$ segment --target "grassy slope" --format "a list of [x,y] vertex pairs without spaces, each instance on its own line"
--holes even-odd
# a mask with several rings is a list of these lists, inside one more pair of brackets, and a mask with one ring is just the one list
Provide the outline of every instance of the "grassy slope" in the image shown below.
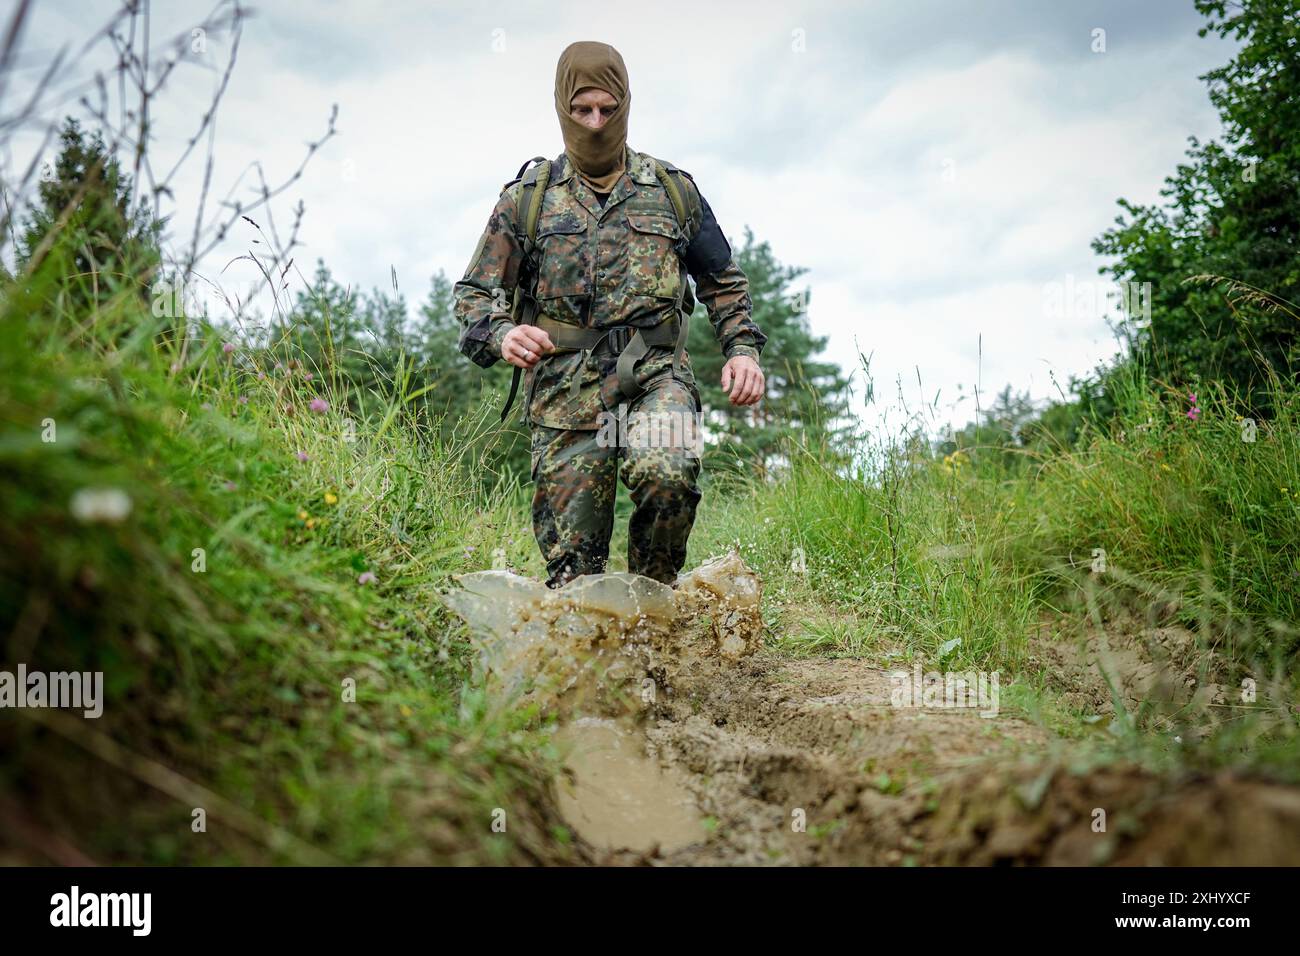
[[[177,369],[155,352],[147,328],[111,348],[57,328],[37,307],[12,296],[0,319],[4,348],[0,362],[0,615],[6,623],[5,667],[103,669],[107,701],[101,720],[60,719],[67,714],[8,711],[0,722],[0,797],[28,812],[2,836],[29,858],[49,857],[61,838],[96,860],[146,862],[318,861],[509,861],[565,859],[568,851],[535,809],[549,754],[524,713],[495,713],[463,683],[473,664],[467,645],[434,596],[451,573],[484,567],[502,542],[520,560],[531,546],[523,509],[464,481],[459,449],[419,443],[414,429],[395,414],[349,441],[337,411],[312,412],[308,403],[326,392],[300,370],[259,371],[241,350],[227,355],[213,335]],[[78,522],[69,509],[74,493],[85,488],[119,488],[131,497],[131,514],[122,522]],[[190,829],[195,806],[208,811],[207,833]],[[506,810],[506,833],[491,831],[493,809]],[[41,441],[45,419],[55,422],[56,441]],[[355,680],[355,702],[343,701],[344,680]],[[195,549],[205,550],[206,571],[195,571]],[[133,317],[124,312],[115,326],[129,330]]]
[[[864,467],[857,475],[833,474],[815,451],[795,454],[788,475],[774,486],[716,486],[706,500],[691,548],[694,561],[734,543],[768,581],[768,620],[780,645],[792,653],[866,654],[909,666],[915,656],[949,670],[1002,670],[1007,702],[1070,737],[1089,735],[1088,714],[1070,711],[1056,696],[1054,675],[1028,655],[1027,639],[1040,619],[1076,629],[1091,621],[1118,628],[1156,619],[1190,628],[1203,652],[1212,649],[1227,668],[1230,688],[1249,675],[1261,686],[1256,705],[1232,707],[1221,732],[1199,745],[1169,750],[1168,720],[1119,720],[1106,747],[1154,764],[1247,765],[1283,779],[1300,779],[1296,661],[1300,620],[1300,392],[1276,388],[1276,419],[1258,424],[1254,442],[1246,442],[1237,404],[1219,391],[1202,391],[1197,418],[1188,418],[1188,397],[1132,386],[1119,422],[1105,434],[1092,433],[1079,449],[1025,457],[1014,467],[975,448],[946,461],[891,443],[868,445]],[[790,570],[796,547],[804,549],[807,573]],[[1105,550],[1105,572],[1093,574],[1094,549]]]

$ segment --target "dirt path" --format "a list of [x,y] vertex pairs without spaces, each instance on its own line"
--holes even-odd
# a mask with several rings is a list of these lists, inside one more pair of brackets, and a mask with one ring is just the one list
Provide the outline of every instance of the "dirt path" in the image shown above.
[[[550,674],[549,689],[528,692],[543,707],[565,715],[557,742],[570,750],[567,774],[555,782],[557,807],[591,862],[636,865],[1224,865],[1295,865],[1300,863],[1300,789],[1232,776],[1157,776],[1132,766],[1085,761],[1085,749],[1009,712],[937,706],[934,700],[899,701],[897,673],[866,659],[792,658],[765,646],[756,590],[744,577],[749,570],[732,564],[721,577],[625,601],[626,581],[603,581],[580,597],[547,592],[517,578],[510,588],[532,588],[523,611],[504,612],[499,593],[484,599],[497,628],[496,667],[507,676]],[[1121,653],[1104,637],[1070,649],[1061,677],[1080,694],[1089,687],[1090,656],[1130,660],[1133,666],[1116,672],[1124,695],[1155,686],[1142,640],[1127,640]],[[1156,651],[1177,644],[1163,628],[1147,643]]]
[[682,772],[700,810],[712,821],[709,841],[656,857],[673,864],[896,864],[924,859],[924,819],[946,775],[966,776],[992,758],[1005,762],[1028,750],[1039,752],[1049,743],[1046,734],[1025,722],[1004,717],[981,718],[975,710],[935,710],[892,706],[890,674],[861,660],[792,660],[767,651],[723,667],[703,667],[677,677],[677,683],[643,723],[648,752],[666,766]]
[[[647,754],[684,783],[709,825],[705,841],[665,852],[592,850],[596,862],[671,865],[931,865],[935,864],[1162,865],[1294,865],[1300,861],[1300,790],[1223,775],[1207,778],[1161,779],[1130,767],[1070,768],[1068,743],[1015,716],[980,717],[977,712],[893,707],[889,674],[861,660],[790,660],[766,651],[726,668],[704,668],[683,679],[643,723]],[[1097,830],[1098,810],[1105,811],[1106,830]]]

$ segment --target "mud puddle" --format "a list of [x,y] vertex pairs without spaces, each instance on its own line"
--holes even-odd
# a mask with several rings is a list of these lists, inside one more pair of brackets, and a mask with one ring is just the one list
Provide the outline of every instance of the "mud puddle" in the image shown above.
[[687,771],[667,763],[648,749],[646,730],[674,693],[678,675],[727,665],[755,652],[761,646],[760,581],[734,553],[711,561],[680,578],[675,589],[637,575],[617,573],[580,577],[561,589],[549,590],[543,583],[505,571],[478,572],[457,577],[461,589],[446,596],[446,603],[470,624],[492,695],[503,703],[532,704],[560,721],[554,740],[564,757],[565,773],[555,783],[556,803],[569,826],[596,851],[658,857],[707,842],[709,834]]
[[674,768],[665,768],[645,754],[645,740],[638,730],[608,718],[581,717],[562,727],[554,739],[567,754],[565,768],[570,777],[557,783],[558,808],[567,823],[593,846],[603,851],[672,852],[707,839],[706,828],[684,774]]

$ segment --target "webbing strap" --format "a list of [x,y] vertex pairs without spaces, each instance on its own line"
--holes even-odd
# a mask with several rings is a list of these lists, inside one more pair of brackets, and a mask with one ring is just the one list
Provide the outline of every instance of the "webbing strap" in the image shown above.
[[[517,324],[531,325],[535,323],[539,309],[534,291],[525,287],[536,278],[536,234],[544,193],[549,180],[551,161],[539,156],[524,162],[516,178],[522,177],[522,182],[519,208],[523,229],[520,237],[524,252],[524,262],[520,272],[528,272],[527,280],[522,273],[516,286],[512,308],[512,314]],[[515,365],[507,399],[500,416],[501,421],[505,421],[517,394],[523,370]]]
[[671,347],[677,338],[675,324],[670,320],[649,328],[639,329],[629,326],[619,326],[600,328],[582,327],[558,321],[544,315],[537,319],[536,326],[547,333],[558,352],[596,349],[613,332],[626,331],[633,337],[639,332],[649,347]]
[[679,381],[683,381],[683,360],[687,344],[690,315],[682,308],[687,281],[687,276],[682,275],[677,303],[678,327],[676,339],[674,346],[673,367],[674,377]]
[[655,160],[655,172],[656,176],[664,187],[672,204],[684,237],[689,240],[691,236],[694,217],[687,201],[687,192],[681,184],[681,173],[674,167],[667,167]]
[[512,406],[517,394],[523,370],[515,365],[513,372],[508,396],[500,416],[501,422],[505,420]]
[[638,389],[635,377],[635,365],[648,353],[649,347],[641,331],[637,331],[633,336],[628,345],[620,354],[616,364],[616,379],[618,391],[621,397],[630,402],[636,397]]
[[550,162],[539,156],[529,162],[538,162],[535,166],[528,169],[523,178],[521,193],[521,209],[523,213],[524,235],[526,239],[525,250],[529,257],[533,256],[538,223],[544,192],[549,180]]
[[[688,200],[689,192],[682,183],[682,173],[675,167],[667,166],[655,160],[656,176],[664,187],[673,206],[683,233],[683,246],[692,239],[692,227],[696,224]],[[680,381],[683,375],[683,362],[688,336],[690,315],[684,311],[684,300],[689,280],[679,256],[680,283],[676,304],[678,326],[673,361],[674,376]]]
[[[638,388],[635,377],[635,366],[652,347],[675,348],[674,369],[680,374],[680,358],[686,338],[678,323],[671,319],[649,328],[634,328],[626,326],[591,328],[572,325],[541,316],[537,321],[537,326],[548,334],[557,353],[579,351],[584,353],[584,363],[587,354],[599,347],[612,333],[626,331],[632,334],[626,345],[620,352],[616,364],[616,378],[619,394],[629,402],[637,396]],[[570,396],[575,398],[579,390],[580,375],[575,375],[570,384]]]

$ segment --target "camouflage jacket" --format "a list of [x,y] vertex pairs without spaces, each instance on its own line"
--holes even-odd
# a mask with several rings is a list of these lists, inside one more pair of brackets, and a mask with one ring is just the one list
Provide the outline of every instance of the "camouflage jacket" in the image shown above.
[[[697,297],[704,303],[724,356],[747,355],[757,360],[767,339],[751,319],[752,306],[747,281],[709,208],[688,174],[683,173],[696,226],[693,236],[683,236],[667,192],[656,177],[650,156],[627,149],[627,168],[602,206],[592,190],[575,174],[565,154],[554,160],[536,231],[540,257],[535,285],[540,314],[560,322],[596,328],[618,326],[651,327],[674,316],[680,284],[694,278],[694,294],[687,284],[682,307],[689,316]],[[520,181],[505,186],[463,278],[454,285],[455,310],[462,327],[459,349],[478,365],[488,367],[501,359],[501,342],[513,326],[509,309],[524,259],[518,208]],[[524,416],[529,423],[567,429],[597,429],[599,412],[617,407],[614,352],[604,346],[592,353],[562,352],[545,356],[525,374]],[[637,364],[636,379],[641,385],[672,370],[673,349],[655,347]],[[697,390],[687,359],[681,369],[691,390]],[[576,395],[569,389],[574,376],[580,377]]]

